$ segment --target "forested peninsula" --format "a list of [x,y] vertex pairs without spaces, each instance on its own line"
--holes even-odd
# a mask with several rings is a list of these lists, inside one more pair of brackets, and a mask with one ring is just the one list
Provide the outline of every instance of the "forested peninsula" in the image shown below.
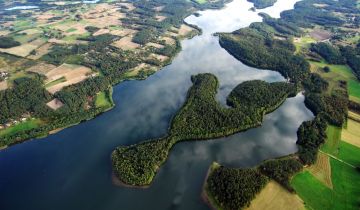
[[297,89],[294,84],[283,82],[268,83],[260,80],[248,81],[242,83],[232,90],[227,99],[227,103],[231,108],[222,107],[216,100],[216,95],[218,87],[218,80],[213,74],[199,74],[191,78],[193,85],[189,90],[185,104],[183,106],[172,121],[167,136],[159,139],[149,140],[139,144],[128,146],[121,146],[114,150],[112,154],[112,159],[113,169],[116,176],[120,181],[127,185],[138,186],[146,186],[150,184],[160,166],[165,162],[170,151],[174,144],[181,141],[200,140],[204,140],[226,136],[252,128],[260,126],[263,120],[264,115],[273,111],[281,105],[288,97],[295,96]]

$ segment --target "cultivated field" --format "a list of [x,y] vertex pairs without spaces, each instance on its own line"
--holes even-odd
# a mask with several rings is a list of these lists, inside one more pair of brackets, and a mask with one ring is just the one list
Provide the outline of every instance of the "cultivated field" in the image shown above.
[[[46,82],[44,83],[48,84],[53,82],[57,83],[46,87],[49,92],[53,94],[57,92],[63,88],[64,87],[74,84],[78,83],[86,79],[91,75],[92,71],[88,68],[83,66],[66,64],[62,64],[62,65],[54,69],[53,69],[45,74],[47,78]],[[63,78],[65,78],[65,81],[58,83],[54,82]]]
[[36,73],[40,74],[45,75],[50,71],[53,69],[54,69],[57,67],[54,65],[42,62],[41,62],[25,70],[27,71]]
[[35,50],[35,55],[29,55],[27,58],[35,60],[40,59],[41,57],[49,52],[51,47],[52,47],[52,44],[50,43],[45,43],[45,44],[41,46]]
[[338,127],[330,125],[329,124],[326,131],[327,137],[327,138],[324,145],[323,144],[320,150],[326,153],[337,156],[339,150],[341,137],[341,133],[342,129]]
[[187,25],[183,24],[182,24],[178,31],[178,34],[181,36],[185,36],[189,33],[194,30],[193,28]]
[[310,32],[310,36],[318,41],[323,41],[329,39],[331,36],[332,35],[331,32],[324,30],[320,29],[316,29]]
[[348,117],[353,120],[356,121],[360,122],[360,114],[358,114],[354,112],[349,111],[348,113]]
[[38,48],[45,43],[45,41],[40,39],[38,39],[31,42],[23,44],[19,46],[6,49],[0,48],[0,52],[2,52],[18,56],[22,57],[26,57],[27,56],[34,50]]
[[295,194],[290,193],[290,192],[285,189],[275,181],[270,181],[255,199],[251,202],[250,207],[246,209],[249,210],[265,210],[263,209],[270,210],[297,210],[304,209],[304,205],[302,200]]
[[140,45],[136,43],[132,42],[132,37],[128,36],[126,37],[124,37],[119,40],[114,42],[113,44],[112,42],[112,45],[118,48],[125,50],[132,50],[140,47]]
[[360,147],[360,123],[355,121],[351,119],[348,119],[346,128],[344,128],[342,129],[341,138],[342,140],[355,146]]
[[319,152],[318,154],[316,163],[313,165],[308,169],[312,175],[313,175],[320,181],[328,187],[332,189],[333,187],[331,179],[331,171],[330,160],[328,156],[326,154]]

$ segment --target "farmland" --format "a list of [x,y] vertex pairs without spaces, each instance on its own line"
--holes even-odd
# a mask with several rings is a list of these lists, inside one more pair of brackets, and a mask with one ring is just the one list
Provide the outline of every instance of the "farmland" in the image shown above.
[[270,181],[265,187],[256,197],[251,203],[249,207],[245,209],[248,210],[261,210],[259,209],[277,210],[281,209],[284,210],[300,210],[304,209],[304,204],[302,200],[295,194],[293,194],[288,191],[280,185],[274,181]]
[[[57,126],[65,127],[79,122],[106,110],[113,105],[111,95],[104,96],[110,87],[126,79],[144,79],[164,66],[169,64],[173,58],[181,49],[180,40],[200,33],[199,29],[186,24],[183,19],[200,8],[214,7],[223,7],[224,0],[211,2],[201,5],[195,2],[176,0],[180,4],[175,4],[164,1],[144,3],[138,0],[133,2],[114,1],[94,3],[80,2],[70,3],[66,1],[56,2],[47,1],[39,2],[36,7],[23,10],[1,10],[0,14],[2,18],[0,31],[2,43],[0,47],[0,71],[8,73],[6,81],[0,81],[0,91],[8,90],[16,86],[18,81],[26,77],[42,84],[42,88],[50,94],[42,104],[36,104],[38,113],[29,109],[20,114],[27,114],[28,118],[33,117],[42,110],[40,116],[35,116],[49,123],[8,137],[6,141],[10,143],[16,139],[24,140],[39,133],[42,135]],[[0,127],[7,123],[13,124],[18,120],[18,115],[14,115],[2,120]],[[7,105],[0,108],[5,112],[10,109],[15,110],[19,107],[11,107]],[[14,2],[1,3],[5,7],[11,7]]]

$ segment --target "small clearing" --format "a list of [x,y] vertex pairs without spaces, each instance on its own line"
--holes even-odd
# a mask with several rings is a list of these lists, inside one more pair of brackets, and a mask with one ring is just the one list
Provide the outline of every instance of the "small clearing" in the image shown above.
[[333,187],[331,177],[331,168],[329,156],[325,155],[327,154],[321,153],[319,151],[317,158],[316,163],[309,168],[310,173],[320,181],[327,186],[332,189]]
[[166,19],[168,17],[160,15],[156,15],[155,18],[156,20],[160,22]]
[[270,210],[280,210],[278,209],[287,210],[297,210],[304,209],[304,205],[302,200],[295,194],[290,193],[290,192],[285,189],[275,181],[270,181],[255,199],[251,202],[250,207],[246,209],[249,210],[261,210],[265,209]]
[[342,140],[346,142],[355,146],[360,147],[360,123],[355,121],[351,119],[348,119],[346,128],[343,128],[342,131],[341,136]]
[[167,37],[162,37],[161,40],[164,40],[166,44],[170,45],[174,45],[176,42],[173,38]]
[[56,110],[60,108],[64,105],[61,101],[55,98],[56,99],[54,99],[46,104],[47,106],[54,110]]
[[320,29],[316,29],[312,31],[311,30],[310,35],[311,37],[319,41],[323,41],[329,39],[331,37],[332,33],[328,31]]
[[114,42],[113,44],[112,42],[112,45],[118,48],[125,50],[132,50],[137,48],[141,46],[140,45],[136,43],[132,42],[132,37],[128,36],[126,37],[124,37],[119,40]]
[[178,31],[178,34],[181,36],[185,36],[192,31],[193,31],[193,28],[185,24],[182,24]]
[[167,56],[156,54],[153,53],[149,56],[155,58],[162,62],[166,61],[166,60],[170,58]]
[[0,82],[0,91],[4,90],[8,88],[7,81],[4,81]]

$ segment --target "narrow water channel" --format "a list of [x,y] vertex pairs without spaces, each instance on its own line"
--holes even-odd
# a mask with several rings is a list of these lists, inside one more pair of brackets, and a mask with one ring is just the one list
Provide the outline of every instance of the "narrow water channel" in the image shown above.
[[44,209],[49,210],[113,210],[118,209],[131,210],[156,209],[154,210],[168,209],[199,210],[208,208],[200,198],[201,189],[207,169],[213,160],[230,167],[250,167],[265,159],[286,155],[297,151],[296,143],[296,130],[303,121],[312,119],[313,115],[304,105],[304,97],[300,94],[293,98],[289,98],[278,110],[266,116],[264,124],[260,127],[222,139],[181,143],[175,146],[171,152],[168,160],[159,172],[150,188],[146,189],[136,189],[113,186],[111,179],[110,153],[116,146],[132,144],[164,135],[173,116],[183,103],[188,89],[191,85],[190,76],[202,72],[214,73],[219,79],[220,85],[218,100],[224,104],[226,96],[235,86],[243,81],[257,79],[269,81],[283,81],[283,77],[275,71],[260,70],[246,66],[234,58],[219,46],[217,37],[211,35],[216,32],[230,32],[241,27],[245,27],[256,21],[262,21],[257,12],[266,12],[274,17],[278,17],[281,11],[292,8],[297,0],[280,0],[272,7],[254,12],[248,10],[253,6],[245,0],[235,0],[223,9],[202,11],[200,17],[190,16],[185,20],[203,29],[203,35],[182,41],[183,49],[170,65],[143,81],[130,81],[119,84],[114,89],[115,108],[92,120],[67,129],[43,139],[29,141],[0,151],[0,210],[40,210]]

